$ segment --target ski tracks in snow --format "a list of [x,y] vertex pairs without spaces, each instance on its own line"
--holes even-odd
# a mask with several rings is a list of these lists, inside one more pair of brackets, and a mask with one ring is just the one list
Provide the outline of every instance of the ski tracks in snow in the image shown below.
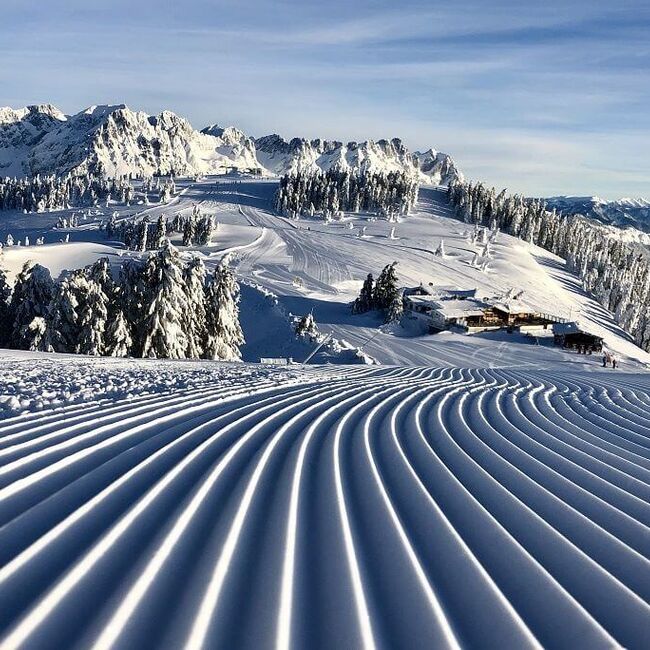
[[643,375],[563,374],[507,369],[409,368],[340,368],[306,372],[301,380],[284,383],[257,375],[129,399],[108,399],[6,419],[0,425],[0,644],[2,648],[120,647],[357,648],[502,647],[647,647],[650,642],[650,386]]

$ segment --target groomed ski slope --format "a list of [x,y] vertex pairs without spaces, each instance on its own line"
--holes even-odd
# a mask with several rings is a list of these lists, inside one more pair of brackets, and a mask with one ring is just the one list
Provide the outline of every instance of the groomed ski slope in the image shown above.
[[650,383],[647,374],[494,368],[336,367],[274,369],[261,366],[76,359],[3,352],[2,384],[24,400],[4,400],[5,416],[0,422],[0,648],[392,648],[493,647],[644,648],[650,644]]

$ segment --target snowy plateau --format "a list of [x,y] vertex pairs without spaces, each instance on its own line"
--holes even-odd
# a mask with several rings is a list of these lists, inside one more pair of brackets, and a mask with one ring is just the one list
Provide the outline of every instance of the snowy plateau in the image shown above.
[[[143,255],[108,237],[99,225],[109,219],[183,217],[199,210],[219,223],[207,245],[183,245],[179,234],[171,237],[182,258],[200,257],[210,273],[227,254],[240,284],[241,362],[113,358],[0,349],[0,649],[83,648],[648,648],[650,635],[650,359],[586,291],[561,257],[503,232],[490,244],[490,265],[475,264],[484,247],[454,215],[442,185],[461,176],[450,157],[436,152],[410,153],[398,140],[352,143],[246,136],[236,128],[209,127],[199,132],[170,111],[153,118],[122,107],[95,107],[68,117],[50,105],[0,111],[0,176],[66,173],[175,174],[175,193],[163,202],[136,200],[34,213],[0,211],[0,238],[23,243],[4,247],[0,262],[12,282],[29,259],[47,267],[55,279],[106,256],[115,273],[126,261]],[[401,287],[470,287],[480,297],[517,295],[531,310],[571,321],[598,337],[620,367],[603,367],[601,354],[582,354],[553,345],[553,337],[503,330],[474,333],[422,330],[416,317],[387,325],[377,313],[352,314],[350,308],[365,278],[395,261]],[[272,207],[280,174],[319,168],[411,172],[422,182],[414,210],[393,220],[366,213],[346,213],[328,222],[318,216],[281,217]],[[294,321],[311,313],[320,332],[315,339],[295,336]],[[295,360],[283,366],[259,363],[261,358]]]

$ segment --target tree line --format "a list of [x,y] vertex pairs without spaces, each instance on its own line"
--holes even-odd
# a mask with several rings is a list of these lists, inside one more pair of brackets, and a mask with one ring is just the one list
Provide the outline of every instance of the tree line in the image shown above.
[[161,249],[144,259],[131,259],[121,267],[118,279],[113,278],[108,258],[101,258],[90,266],[70,272],[59,281],[54,281],[46,267],[28,261],[17,277],[12,291],[4,271],[0,271],[0,346],[18,349],[119,357],[238,360],[244,339],[239,322],[239,286],[226,258],[209,274],[200,258],[183,259],[176,248],[167,241]]
[[325,218],[337,216],[342,212],[376,212],[388,217],[409,213],[414,207],[418,198],[419,185],[415,176],[402,172],[390,172],[386,173],[331,169],[325,172],[319,170],[289,174],[282,177],[275,198],[275,208],[278,213],[295,218],[299,216],[313,216],[318,212]]
[[68,174],[61,176],[38,176],[22,178],[0,177],[0,210],[16,210],[24,212],[37,212],[104,203],[110,199],[127,205],[133,197],[133,188],[128,180],[121,178],[106,178],[102,176],[90,175],[79,176]]
[[481,183],[457,181],[449,184],[447,194],[458,218],[468,223],[487,225],[492,230],[498,228],[507,233],[535,244],[567,260],[567,266],[581,278],[584,287],[601,304],[612,313],[620,326],[634,337],[636,344],[650,352],[650,260],[646,251],[639,245],[622,241],[603,227],[580,215],[561,215],[554,210],[549,211],[542,200],[528,199],[520,195],[510,195],[504,190],[499,193]]

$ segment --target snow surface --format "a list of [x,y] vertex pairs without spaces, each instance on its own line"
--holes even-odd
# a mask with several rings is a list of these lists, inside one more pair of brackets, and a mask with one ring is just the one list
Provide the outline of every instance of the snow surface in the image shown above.
[[[199,208],[220,222],[213,245],[183,252],[202,254],[209,267],[230,251],[242,282],[241,319],[247,342],[242,351],[245,362],[271,356],[305,359],[316,343],[294,337],[291,318],[313,312],[321,333],[334,337],[308,366],[271,367],[253,363],[105,359],[0,350],[0,648],[7,648],[430,648],[647,647],[650,637],[650,396],[649,355],[634,346],[604,309],[587,296],[559,257],[500,233],[486,273],[470,264],[482,247],[469,242],[466,225],[451,219],[439,189],[423,188],[417,213],[395,224],[358,214],[328,225],[316,219],[287,220],[268,211],[276,183],[236,177],[179,183],[184,191],[169,204],[140,207],[151,219]],[[622,370],[601,367],[600,357],[563,352],[541,338],[496,331],[481,335],[423,334],[414,320],[386,327],[378,314],[351,315],[348,305],[366,275],[397,259],[401,283],[476,288],[477,298],[514,295],[538,310],[577,320],[601,337],[622,362]],[[107,254],[116,268],[128,252],[105,240],[95,226],[110,207],[69,232],[71,243],[5,248],[1,261],[13,273],[30,257],[50,267],[54,275]],[[51,228],[61,213],[5,216],[0,232],[45,233],[47,242],[62,236]],[[446,256],[433,254],[443,238]],[[387,366],[360,365],[371,358]]]
[[171,648],[552,647],[646,647],[650,634],[650,572],[648,533],[650,522],[650,375],[533,369],[326,366],[276,369],[259,365],[91,359],[19,352],[0,354],[0,381],[5,419],[0,420],[0,645],[3,649],[88,647]]
[[[467,335],[448,332],[430,335],[417,331],[417,324],[406,320],[403,327],[378,329],[382,322],[378,314],[351,315],[348,305],[356,296],[368,271],[377,275],[384,265],[398,260],[397,273],[403,286],[429,285],[476,289],[477,299],[505,297],[511,289],[530,308],[578,323],[599,336],[627,369],[650,366],[650,355],[638,348],[614,321],[611,315],[583,291],[578,278],[568,271],[563,260],[543,249],[501,233],[492,245],[488,271],[470,265],[476,253],[481,255],[483,246],[469,242],[469,226],[452,218],[442,189],[422,187],[417,211],[395,225],[368,215],[350,215],[326,225],[320,218],[291,220],[272,214],[271,205],[277,182],[236,176],[210,177],[198,182],[178,181],[182,192],[167,204],[119,208],[120,216],[138,211],[154,222],[159,215],[189,214],[196,204],[203,213],[213,214],[219,226],[212,245],[198,250],[209,267],[217,263],[225,252],[231,252],[240,278],[275,296],[285,317],[313,312],[320,331],[363,351],[379,363],[396,365],[507,366],[526,365],[549,368],[571,365],[600,371],[600,357],[579,355],[555,348],[548,339],[501,333]],[[14,275],[28,258],[50,267],[55,276],[65,269],[86,265],[107,254],[117,267],[129,253],[110,244],[96,226],[116,208],[95,208],[79,228],[65,231],[50,230],[64,211],[36,215],[0,214],[0,242],[11,232],[17,238],[45,236],[46,242],[57,241],[69,233],[71,243],[24,247],[5,247],[0,262]],[[246,314],[247,302],[241,302],[246,339],[264,340],[266,321],[276,323],[276,311],[255,319]],[[304,344],[296,345],[291,330],[284,327],[283,343],[269,334],[271,340],[299,361],[306,357]],[[260,345],[244,349],[245,361],[258,361],[264,354]],[[434,254],[442,238],[446,253],[442,258]],[[251,302],[259,307],[259,300],[248,291]],[[174,235],[174,244],[180,244],[180,235]],[[389,237],[395,226],[395,240]],[[365,226],[365,237],[358,236]]]

